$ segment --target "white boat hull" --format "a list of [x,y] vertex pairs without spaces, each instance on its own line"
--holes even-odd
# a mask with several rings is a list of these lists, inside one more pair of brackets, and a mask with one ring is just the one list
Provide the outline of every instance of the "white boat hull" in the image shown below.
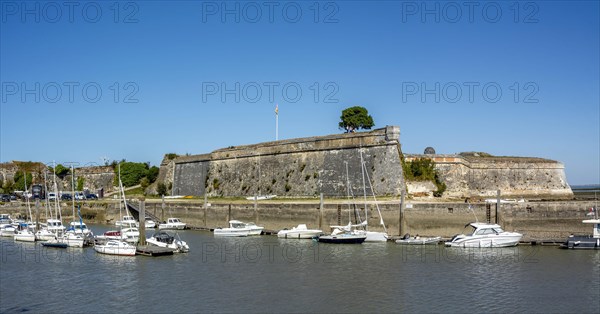
[[388,240],[388,236],[387,234],[382,232],[366,231],[365,233],[366,237],[365,242],[385,242]]
[[320,235],[323,233],[322,230],[312,229],[307,228],[306,224],[301,224],[289,230],[285,229],[281,230],[277,234],[279,238],[296,239],[311,239]]
[[420,245],[437,244],[441,241],[441,237],[435,237],[431,238],[420,238],[416,239],[414,238],[408,239],[404,239],[396,240],[397,245],[398,244],[409,245]]
[[311,239],[320,235],[323,233],[321,230],[306,230],[302,231],[286,230],[282,230],[277,233],[278,238],[295,239]]
[[104,254],[112,255],[127,256],[135,256],[136,251],[136,247],[123,242],[110,240],[106,244],[94,246],[94,250],[99,253]]
[[186,225],[184,224],[176,224],[178,225],[170,224],[160,224],[159,226],[159,230],[184,230]]
[[216,228],[218,229],[214,229],[214,236],[225,237],[246,237],[248,236],[250,231],[248,230],[236,228]]
[[77,235],[69,233],[63,237],[63,242],[67,244],[68,247],[72,247],[83,248],[84,244],[84,239],[81,235]]
[[446,242],[445,245],[449,247],[474,248],[491,248],[510,247],[518,245],[522,235],[517,235],[498,236],[490,237],[483,236],[479,237],[473,237],[457,238],[450,242]]
[[23,231],[25,232],[19,232],[14,235],[14,239],[15,241],[28,242],[35,242],[35,236],[32,232],[28,231]]

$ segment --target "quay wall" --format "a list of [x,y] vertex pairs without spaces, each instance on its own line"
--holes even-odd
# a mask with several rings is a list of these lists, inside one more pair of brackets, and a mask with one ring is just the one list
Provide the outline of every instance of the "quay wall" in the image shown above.
[[[164,219],[171,217],[180,218],[191,226],[208,228],[225,227],[230,219],[253,221],[269,230],[278,230],[295,226],[303,223],[312,228],[320,227],[326,232],[330,231],[329,226],[340,224],[344,225],[348,223],[349,204],[342,202],[324,202],[322,211],[318,200],[298,202],[257,202],[256,209],[253,202],[239,203],[216,202],[205,207],[202,201],[168,201],[163,204],[158,200],[147,199],[145,207],[146,211]],[[592,201],[548,201],[507,204],[501,204],[498,213],[499,224],[509,231],[516,231],[524,234],[524,240],[560,240],[572,233],[579,234],[591,234],[591,226],[582,224],[581,220],[591,218],[585,214],[596,204]],[[409,203],[404,213],[404,225],[401,234],[408,233],[412,235],[451,237],[456,234],[470,231],[464,229],[465,224],[475,221],[475,215],[480,222],[486,222],[486,203],[472,204],[472,211],[466,203]],[[86,222],[114,224],[119,218],[118,202],[91,201],[83,204],[82,213]],[[389,235],[399,235],[399,202],[380,202],[379,207]],[[10,214],[14,217],[26,215],[27,208],[24,203],[14,202],[0,205],[0,212]],[[376,206],[372,202],[367,205],[370,230],[383,230],[379,223],[379,217]],[[62,206],[64,221],[68,221],[73,213],[69,202],[64,202]],[[491,222],[495,221],[495,204],[491,204]],[[364,204],[356,205],[364,218]],[[40,214],[43,219],[44,206],[40,204]]]

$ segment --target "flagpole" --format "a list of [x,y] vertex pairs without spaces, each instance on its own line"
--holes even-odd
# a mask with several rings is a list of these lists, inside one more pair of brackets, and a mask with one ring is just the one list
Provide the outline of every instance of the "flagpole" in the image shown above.
[[276,105],[275,113],[276,115],[276,135],[275,133],[276,137],[275,139],[277,142],[278,138],[278,105]]

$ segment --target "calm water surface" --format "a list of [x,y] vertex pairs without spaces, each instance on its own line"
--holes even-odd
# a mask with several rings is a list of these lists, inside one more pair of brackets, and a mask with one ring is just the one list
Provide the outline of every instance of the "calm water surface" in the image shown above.
[[[39,312],[46,313],[69,312],[162,312],[177,313],[207,311],[212,312],[476,312],[600,313],[600,251],[566,251],[553,247],[538,247],[522,246],[504,249],[457,249],[440,246],[406,247],[390,243],[354,245],[335,245],[296,240],[280,240],[272,236],[241,238],[214,238],[209,232],[185,231],[178,234],[190,245],[191,253],[162,257],[117,257],[97,254],[92,248],[62,250],[45,248],[38,244],[16,243],[9,238],[0,238],[0,312]],[[103,232],[109,226],[90,226],[95,233]]]

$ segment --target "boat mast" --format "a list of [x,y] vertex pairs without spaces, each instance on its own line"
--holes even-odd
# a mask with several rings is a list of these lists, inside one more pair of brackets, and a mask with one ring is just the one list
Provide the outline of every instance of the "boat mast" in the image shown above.
[[29,222],[31,221],[32,217],[32,216],[29,199],[27,184],[26,176],[26,172],[24,172],[24,176],[25,190],[25,196],[27,204],[29,217],[29,220],[27,225],[29,226]]
[[56,174],[55,167],[56,169],[56,164],[53,160],[53,174],[54,188],[56,195],[55,200],[55,204],[56,218],[60,220],[62,225],[62,211],[60,208],[60,204],[58,188],[56,180]]
[[75,221],[75,201],[76,197],[75,195],[74,176],[74,168],[72,163],[71,165],[72,189],[72,221]]
[[[132,216],[128,208],[126,199],[125,194],[124,188],[121,180],[120,171],[120,163],[119,165],[119,185],[121,192],[125,209],[126,212],[128,216]],[[145,220],[145,217],[144,218]]]
[[367,171],[366,170],[366,166],[367,165],[363,164],[363,169],[365,174],[366,172],[367,180],[369,183],[370,187],[376,207],[378,213],[380,218],[380,223],[383,227],[385,233],[387,233],[387,230],[383,220],[383,218],[375,195],[371,181]]
[[362,149],[359,149],[360,155],[361,169],[363,188],[364,203],[365,213],[365,219],[366,223],[365,226],[365,230],[368,231],[368,209],[366,192],[365,175],[365,166],[362,153]]
[[344,161],[346,173],[346,177],[347,195],[348,200],[349,218],[349,224],[352,224],[351,215],[350,193],[350,185],[348,167],[348,162],[346,161]]
[[47,168],[44,172],[44,190],[46,195],[45,196],[46,201],[45,202],[45,212],[47,220],[52,218],[51,215],[51,211],[49,207],[48,196],[47,174]]

